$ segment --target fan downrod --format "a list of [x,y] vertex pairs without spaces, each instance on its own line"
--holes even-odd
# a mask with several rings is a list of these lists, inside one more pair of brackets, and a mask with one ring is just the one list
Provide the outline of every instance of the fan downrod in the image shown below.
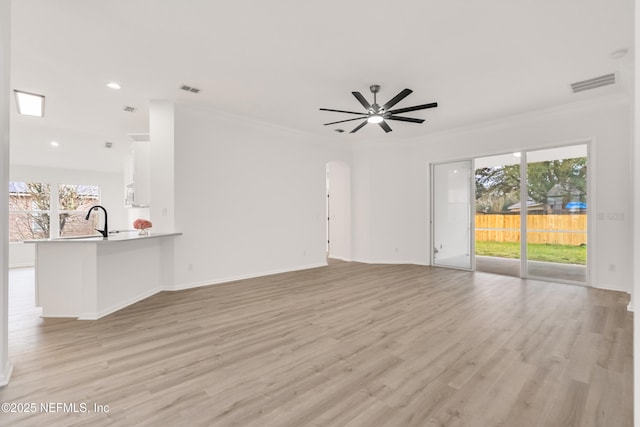
[[378,93],[380,89],[380,85],[371,85],[369,90],[373,93],[374,99],[374,103],[371,105],[372,109],[370,109],[370,113],[373,114],[378,114],[379,112],[379,106],[377,103],[377,93]]

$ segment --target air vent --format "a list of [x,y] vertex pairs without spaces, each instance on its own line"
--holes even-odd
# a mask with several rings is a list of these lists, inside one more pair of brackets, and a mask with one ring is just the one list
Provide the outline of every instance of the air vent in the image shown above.
[[344,131],[344,129],[335,129],[334,128],[335,132],[339,133],[343,133]]
[[136,108],[131,106],[124,106],[124,111],[129,112],[135,112]]
[[134,141],[139,142],[150,142],[149,133],[131,133],[127,135]]
[[112,142],[107,142],[109,141],[105,142],[105,145],[104,145],[106,149],[112,148],[113,144]]
[[572,91],[575,93],[587,90],[589,90],[616,83],[616,78],[614,73],[609,74],[587,80],[571,84]]
[[179,88],[182,90],[198,94],[201,90],[197,88],[185,85],[183,85]]

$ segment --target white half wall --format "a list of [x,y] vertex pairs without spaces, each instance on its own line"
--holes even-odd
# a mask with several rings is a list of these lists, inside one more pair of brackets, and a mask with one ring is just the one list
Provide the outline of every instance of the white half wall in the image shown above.
[[350,164],[349,148],[338,148],[330,141],[321,141],[316,137],[211,111],[197,110],[176,104],[175,109],[175,230],[184,233],[175,239],[175,275],[177,288],[191,287],[280,272],[326,265],[326,163],[335,159]]
[[590,199],[593,211],[598,220],[592,221],[591,238],[593,258],[590,262],[592,285],[602,288],[631,292],[633,266],[632,249],[632,203],[630,161],[630,103],[626,98],[603,98],[599,104],[576,104],[521,116],[506,118],[482,125],[403,142],[379,140],[361,143],[355,153],[353,165],[354,218],[358,219],[354,227],[354,260],[369,262],[387,262],[428,264],[430,259],[429,200],[429,163],[451,161],[590,141],[593,170],[589,172],[595,181]]

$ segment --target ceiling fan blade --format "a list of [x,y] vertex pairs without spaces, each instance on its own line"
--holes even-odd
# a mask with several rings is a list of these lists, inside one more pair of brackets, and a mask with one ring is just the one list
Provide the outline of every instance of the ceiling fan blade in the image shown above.
[[383,121],[379,123],[379,126],[387,133],[392,131],[392,130],[389,126],[385,121]]
[[363,106],[366,110],[367,110],[371,109],[371,105],[369,103],[360,92],[352,92],[352,93],[356,98]]
[[425,109],[437,107],[438,106],[437,102],[433,102],[435,103],[424,104],[416,106],[403,108],[394,110],[387,111],[387,113],[393,114],[397,114],[402,113],[413,111]]
[[385,120],[394,120],[407,122],[418,123],[422,123],[426,120],[422,119],[421,119],[406,117],[401,117],[395,116],[391,115],[393,116],[385,117]]
[[354,133],[356,132],[367,124],[368,122],[369,121],[365,120],[364,121],[350,132],[350,133]]
[[333,109],[321,108],[318,110],[324,111],[337,112],[350,114],[354,114],[361,115],[366,114],[362,112],[357,112],[341,110]]
[[367,116],[360,116],[362,117],[357,117],[355,118],[338,121],[327,123],[324,124],[325,126],[328,125],[336,124],[351,121],[358,120],[367,118]]
[[408,89],[404,89],[398,94],[382,106],[382,109],[386,110],[399,102],[407,96],[412,93],[412,90]]

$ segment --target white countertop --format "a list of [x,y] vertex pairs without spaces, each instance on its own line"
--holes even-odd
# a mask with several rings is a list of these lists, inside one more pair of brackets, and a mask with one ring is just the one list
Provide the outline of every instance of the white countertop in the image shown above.
[[182,234],[178,232],[170,233],[157,233],[149,232],[147,235],[141,236],[138,230],[132,231],[122,231],[115,233],[110,233],[107,239],[100,235],[84,236],[79,236],[63,238],[56,238],[24,241],[24,243],[35,243],[39,244],[44,243],[103,243],[120,242],[138,240],[157,238],[165,237],[178,236]]

